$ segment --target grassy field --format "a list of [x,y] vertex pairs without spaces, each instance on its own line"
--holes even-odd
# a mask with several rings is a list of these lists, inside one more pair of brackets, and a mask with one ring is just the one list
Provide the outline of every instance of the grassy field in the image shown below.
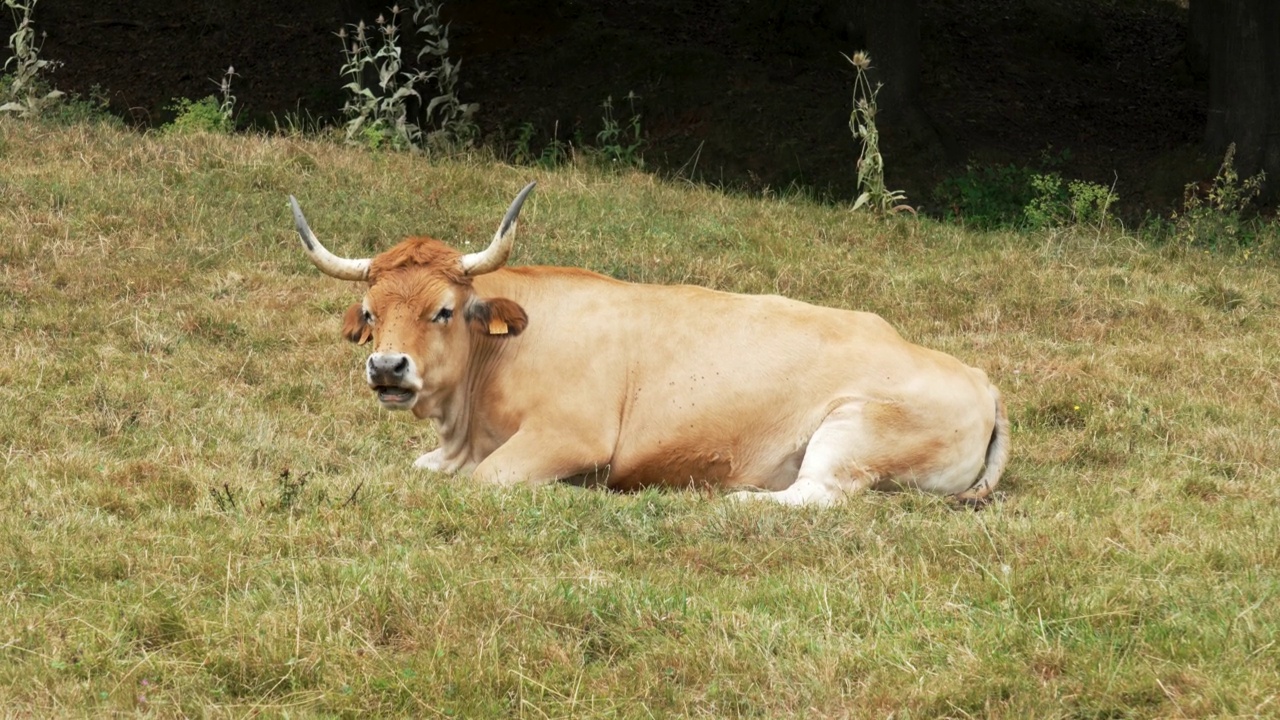
[[[977,234],[922,219],[886,222],[794,199],[736,197],[638,174],[608,174],[577,166],[550,173],[477,160],[433,164],[409,155],[372,154],[305,139],[158,135],[0,121],[0,716],[561,716],[1130,718],[1280,715],[1280,432],[1280,293],[1275,256],[1151,248],[1122,233]],[[512,195],[530,178],[540,183],[524,211],[513,264],[569,264],[645,282],[687,282],[880,312],[910,338],[984,368],[1003,391],[1014,423],[1012,461],[998,502],[976,514],[918,494],[867,494],[830,511],[736,504],[695,492],[612,494],[568,487],[499,491],[409,467],[435,441],[429,425],[380,410],[360,378],[364,349],[339,340],[340,315],[360,289],[320,275],[300,252],[285,200],[296,193],[318,235],[338,253],[371,254],[416,231],[474,248],[487,241]]]

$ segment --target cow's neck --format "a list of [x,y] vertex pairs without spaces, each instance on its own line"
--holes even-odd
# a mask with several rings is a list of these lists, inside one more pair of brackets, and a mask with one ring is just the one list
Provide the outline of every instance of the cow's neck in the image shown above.
[[422,395],[412,411],[418,419],[429,419],[434,422],[445,456],[458,464],[469,464],[477,462],[490,452],[492,448],[475,447],[476,440],[484,440],[475,436],[476,410],[482,404],[480,400],[490,382],[506,343],[481,337],[472,339],[471,355],[466,376],[462,382]]

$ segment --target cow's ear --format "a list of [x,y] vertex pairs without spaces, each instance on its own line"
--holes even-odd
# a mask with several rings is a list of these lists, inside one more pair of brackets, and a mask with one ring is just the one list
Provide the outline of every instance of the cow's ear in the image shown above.
[[360,303],[355,303],[348,308],[344,315],[342,333],[343,337],[350,341],[360,345],[367,343],[372,338],[372,329],[365,320],[363,308]]
[[528,316],[520,305],[506,298],[493,298],[485,300],[475,299],[466,308],[465,317],[471,330],[478,334],[494,336],[519,335],[528,325]]

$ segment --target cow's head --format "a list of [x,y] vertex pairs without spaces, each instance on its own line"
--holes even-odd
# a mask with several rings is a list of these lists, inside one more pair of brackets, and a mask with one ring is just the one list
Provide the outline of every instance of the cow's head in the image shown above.
[[312,233],[294,197],[290,198],[297,230],[312,262],[325,274],[344,280],[369,282],[363,302],[348,307],[341,332],[348,340],[361,344],[373,341],[373,351],[366,363],[366,378],[381,404],[388,409],[412,409],[422,397],[463,382],[471,354],[471,335],[503,337],[518,335],[528,323],[526,312],[510,299],[477,297],[471,278],[502,268],[510,254],[520,208],[536,183],[531,183],[518,194],[505,215],[489,247],[481,252],[462,254],[439,241],[424,237],[412,237],[376,257],[361,259],[341,258],[330,253]]

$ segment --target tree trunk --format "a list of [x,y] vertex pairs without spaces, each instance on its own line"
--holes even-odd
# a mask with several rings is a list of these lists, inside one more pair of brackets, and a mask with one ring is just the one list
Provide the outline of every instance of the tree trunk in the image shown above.
[[1187,65],[1193,76],[1199,80],[1207,79],[1209,70],[1210,34],[1212,19],[1222,15],[1222,0],[1190,0],[1188,15],[1188,26],[1186,56]]
[[1213,0],[1215,15],[1202,14],[1199,20],[1209,26],[1205,34],[1209,42],[1209,109],[1205,137],[1206,151],[1216,157],[1221,157],[1229,144],[1236,143],[1236,168],[1243,179],[1264,170],[1268,177],[1264,190],[1264,202],[1274,202],[1280,188],[1280,3],[1275,0]]

